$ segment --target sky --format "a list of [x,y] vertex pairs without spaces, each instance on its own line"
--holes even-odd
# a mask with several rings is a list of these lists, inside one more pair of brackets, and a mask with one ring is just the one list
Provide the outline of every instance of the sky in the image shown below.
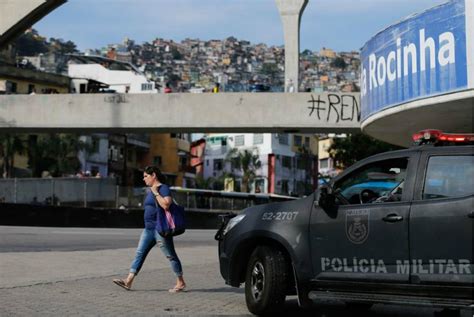
[[[128,37],[137,43],[150,42],[156,38],[171,39],[178,42],[186,38],[195,38],[203,40],[222,39],[233,36],[241,40],[248,40],[253,44],[262,43],[279,46],[284,44],[282,26],[275,0],[69,0],[33,26],[42,36],[60,38],[73,41],[81,51],[101,48],[109,44],[122,43],[124,38]],[[310,0],[301,18],[300,43],[300,50],[318,51],[323,47],[330,48],[338,52],[358,50],[376,33],[412,14],[421,12],[448,0]]]

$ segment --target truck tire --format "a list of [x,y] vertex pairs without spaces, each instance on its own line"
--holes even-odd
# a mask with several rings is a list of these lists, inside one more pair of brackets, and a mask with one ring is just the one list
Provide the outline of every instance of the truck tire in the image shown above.
[[248,264],[246,272],[245,287],[246,303],[250,312],[257,315],[265,315],[280,310],[285,301],[287,286],[289,275],[287,261],[281,251],[266,246],[262,246],[256,248],[251,255]]

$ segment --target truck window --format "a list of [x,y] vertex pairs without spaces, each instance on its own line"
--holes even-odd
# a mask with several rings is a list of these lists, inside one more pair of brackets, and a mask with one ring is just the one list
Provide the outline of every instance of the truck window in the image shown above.
[[474,192],[474,156],[434,156],[429,158],[423,191],[423,200],[450,197],[458,197],[473,194]]
[[334,187],[338,192],[348,200],[350,204],[382,203],[392,201],[400,201],[403,193],[403,184],[405,179],[408,162],[408,158],[393,159],[375,162],[364,166],[356,170],[337,182]]

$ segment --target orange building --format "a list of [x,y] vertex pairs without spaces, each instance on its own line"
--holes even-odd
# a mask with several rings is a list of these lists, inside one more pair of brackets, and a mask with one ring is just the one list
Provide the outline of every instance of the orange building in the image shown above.
[[173,133],[169,134],[152,134],[150,137],[150,148],[147,160],[151,164],[157,165],[167,178],[167,182],[171,186],[191,187],[194,183],[194,180],[196,175],[193,169],[190,165],[190,149],[191,139],[190,134],[180,134]]

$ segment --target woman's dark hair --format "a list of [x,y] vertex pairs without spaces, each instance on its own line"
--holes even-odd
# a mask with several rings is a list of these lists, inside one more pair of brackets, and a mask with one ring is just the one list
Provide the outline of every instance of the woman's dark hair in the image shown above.
[[145,173],[151,175],[154,173],[160,183],[166,183],[166,178],[162,173],[160,169],[156,166],[147,166],[145,169]]

